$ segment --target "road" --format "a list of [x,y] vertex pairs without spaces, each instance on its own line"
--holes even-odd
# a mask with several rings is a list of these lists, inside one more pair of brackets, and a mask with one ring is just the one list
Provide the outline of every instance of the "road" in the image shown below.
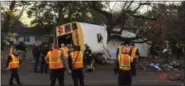
[[[100,65],[102,66],[97,66],[97,70],[95,72],[89,73],[85,73],[85,82],[86,86],[116,86],[117,84],[117,76],[113,73],[112,68],[112,66],[108,65]],[[23,84],[29,86],[40,85],[47,86],[50,84],[49,75],[50,74],[42,74],[36,73],[38,74],[33,73],[33,64],[24,62],[26,63],[24,64],[22,64],[19,71],[20,78]],[[160,78],[159,74],[148,72],[138,71],[137,76],[132,78],[134,79],[133,80],[132,85],[141,85],[141,86],[145,85],[149,86],[150,85],[156,86],[158,85],[175,86],[183,86],[180,84],[184,83],[179,81],[177,82],[167,82],[169,83],[160,82]],[[10,73],[8,72],[2,72],[1,75],[1,85],[8,85],[9,77],[10,77]],[[1,66],[3,66],[5,62],[5,57],[6,59],[7,55],[9,49],[4,50],[6,51],[0,52],[2,53],[1,58]],[[73,82],[72,83],[71,77],[66,75],[68,77],[65,77],[65,84],[68,84],[68,86],[72,86]],[[32,60],[31,49],[29,49],[29,51],[27,55],[29,60]]]
[[[114,74],[112,70],[106,69],[98,69],[94,72],[90,73],[85,73],[85,84],[88,86],[95,86],[99,85],[104,86],[109,86],[107,85],[116,86],[117,84],[117,76],[115,75]],[[132,84],[135,85],[151,85],[155,86],[159,85],[163,85],[170,86],[168,85],[181,86],[182,82],[167,82],[169,83],[160,82],[159,78],[159,74],[155,73],[147,72],[143,72],[139,71],[138,74],[138,76],[134,77],[133,76],[133,80]],[[49,85],[50,81],[49,78],[49,74],[40,74],[38,73],[36,74],[31,71],[31,69],[29,70],[24,70],[22,67],[19,72],[21,81],[25,85],[41,85],[45,86]],[[4,85],[8,85],[9,75],[10,77],[9,72],[5,72],[1,73],[1,84]],[[70,76],[67,76],[67,73],[65,79],[65,84],[67,84],[71,86],[73,83]]]

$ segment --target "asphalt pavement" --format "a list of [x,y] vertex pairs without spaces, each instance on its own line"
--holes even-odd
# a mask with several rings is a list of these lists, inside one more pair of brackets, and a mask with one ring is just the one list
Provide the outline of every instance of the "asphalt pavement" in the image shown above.
[[[117,84],[117,75],[114,74],[112,70],[107,69],[97,69],[96,71],[89,73],[85,73],[85,82],[86,86],[111,86],[116,86]],[[132,85],[145,85],[149,86],[150,85],[155,86],[159,85],[172,86],[182,86],[182,83],[184,83],[179,81],[175,82],[160,82],[160,78],[159,73],[148,72],[138,71],[137,76],[135,77],[133,77]],[[48,86],[50,83],[49,77],[49,73],[47,74],[34,73],[33,74],[32,69],[27,70],[23,70],[26,68],[22,67],[19,71],[20,79],[25,86],[28,85],[34,86],[35,85],[39,85]],[[1,75],[1,85],[8,85],[8,81],[10,76],[10,74],[7,70],[7,72],[2,72]],[[71,76],[66,74],[65,77],[65,84],[69,86],[72,86],[73,84],[73,80],[72,82]],[[103,65],[105,66],[100,66],[103,67],[108,65]],[[31,67],[32,66],[28,67],[31,68]],[[56,82],[57,84],[59,83],[57,82]],[[25,64],[24,66],[26,66]]]
[[[117,77],[114,73],[111,65],[98,65],[97,68],[97,70],[91,73],[85,73],[85,82],[86,86],[117,86]],[[19,70],[20,79],[22,83],[26,86],[38,86],[40,85],[45,86],[49,86],[50,82],[49,77],[49,73],[47,74],[33,73],[33,64],[28,62],[23,63],[25,64],[21,64],[21,66]],[[149,85],[156,86],[160,85],[171,86],[182,86],[182,83],[185,83],[181,81],[171,82],[160,82],[160,74],[158,73],[148,72],[138,71],[137,76],[135,77],[133,77],[132,84],[132,86],[140,85],[143,86],[151,86]],[[10,73],[7,71],[5,72],[1,72],[1,85],[4,86],[8,85],[9,77],[10,77]],[[6,51],[0,52],[2,53],[1,58],[1,67],[3,68],[5,61],[6,56],[7,58],[8,49],[4,50]],[[73,86],[73,82],[70,76],[66,74],[65,79],[65,84],[69,86]],[[32,61],[33,58],[32,57],[31,52],[28,52],[27,56],[29,56],[28,60],[31,61]],[[59,83],[57,82],[56,82],[57,84]],[[3,71],[2,69],[1,71]]]

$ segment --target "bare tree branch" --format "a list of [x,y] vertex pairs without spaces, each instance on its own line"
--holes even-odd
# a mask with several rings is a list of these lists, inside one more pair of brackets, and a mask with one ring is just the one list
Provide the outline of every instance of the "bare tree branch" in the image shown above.
[[110,12],[112,12],[112,10],[110,6],[110,1],[106,1],[108,2],[105,2],[107,6],[108,7]]
[[114,9],[116,5],[115,3],[113,7],[112,6],[111,13],[113,9]]
[[150,7],[150,3],[140,3],[138,7],[137,5],[137,8],[132,11],[132,14],[136,12],[137,12],[137,11],[141,6],[145,5],[149,5]]
[[129,1],[126,1],[123,6],[123,10],[124,9],[128,2]]
[[[129,10],[130,7],[134,1],[132,0],[127,7],[126,10]],[[123,7],[123,9],[124,9],[124,8]]]
[[106,16],[107,17],[113,16],[112,15],[112,14],[106,11],[104,11],[100,9],[96,6],[96,2],[91,2],[93,3],[88,3],[91,9],[92,9]]

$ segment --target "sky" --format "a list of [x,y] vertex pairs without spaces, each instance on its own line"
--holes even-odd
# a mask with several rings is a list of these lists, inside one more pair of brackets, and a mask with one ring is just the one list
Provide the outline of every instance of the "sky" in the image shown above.
[[[112,12],[116,11],[120,11],[124,2],[114,2],[116,1],[121,1],[119,0],[113,0],[115,1],[110,3],[109,6],[111,7],[104,10],[109,11],[114,11]],[[27,17],[26,9],[27,10],[28,10],[30,6],[28,6],[25,8],[25,12],[24,10],[22,17],[20,19],[21,22],[26,25],[30,26],[31,21],[35,18],[31,18],[31,19]],[[137,10],[141,13],[144,13],[152,9],[150,6],[142,6],[142,8],[141,6],[139,10]],[[134,2],[132,6],[133,9],[137,7],[138,6],[138,2]],[[163,2],[159,2],[162,3],[168,4],[172,3],[179,4],[179,2],[165,2],[167,3]],[[20,10],[23,9],[21,8],[23,7],[20,7],[16,9]],[[147,0],[150,1],[152,0]],[[151,2],[154,3],[156,2]]]

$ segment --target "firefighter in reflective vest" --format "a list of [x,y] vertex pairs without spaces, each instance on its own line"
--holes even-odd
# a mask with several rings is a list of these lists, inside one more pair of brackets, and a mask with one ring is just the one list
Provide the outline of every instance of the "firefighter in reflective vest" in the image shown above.
[[6,63],[6,68],[8,68],[11,72],[11,76],[9,81],[9,85],[12,86],[10,85],[14,85],[13,80],[15,78],[19,86],[21,86],[22,85],[19,78],[18,69],[20,64],[20,60],[18,54],[18,52],[15,48],[10,55],[9,55],[7,60]]
[[68,60],[68,53],[69,49],[66,47],[64,43],[61,43],[61,48],[60,48],[64,53],[65,56]]
[[[114,70],[117,75],[118,72],[118,85],[121,86],[131,86],[132,79],[131,64],[133,62],[133,58],[129,55],[129,48],[124,47],[123,49],[122,47],[122,53],[119,54],[117,59],[116,66]],[[125,45],[128,46],[128,44]]]
[[68,65],[66,64],[68,64],[65,56],[63,52],[60,51],[62,50],[59,50],[57,45],[55,44],[52,45],[52,50],[48,52],[46,57],[45,58],[46,62],[49,64],[49,68],[51,73],[50,72],[51,76],[50,74],[51,82],[50,86],[51,84],[51,86],[55,86],[56,79],[58,79],[59,84],[60,86],[64,86],[64,68],[67,68],[69,73],[71,71],[68,69]]
[[84,56],[85,62],[87,69],[88,72],[91,72],[95,70],[95,64],[94,59],[92,55],[92,51],[90,47],[86,44],[85,45]]
[[139,51],[138,50],[132,42],[130,45],[131,49],[130,54],[133,59],[132,68],[132,75],[135,76],[136,76],[136,62],[138,58],[137,58],[139,55]]
[[83,53],[84,52],[80,51],[80,47],[78,46],[77,46],[72,49],[74,49],[70,54],[68,61],[69,61],[69,65],[72,71],[72,77],[74,84],[74,86],[79,86],[80,83],[80,86],[84,86],[84,71],[83,73],[84,63]]

